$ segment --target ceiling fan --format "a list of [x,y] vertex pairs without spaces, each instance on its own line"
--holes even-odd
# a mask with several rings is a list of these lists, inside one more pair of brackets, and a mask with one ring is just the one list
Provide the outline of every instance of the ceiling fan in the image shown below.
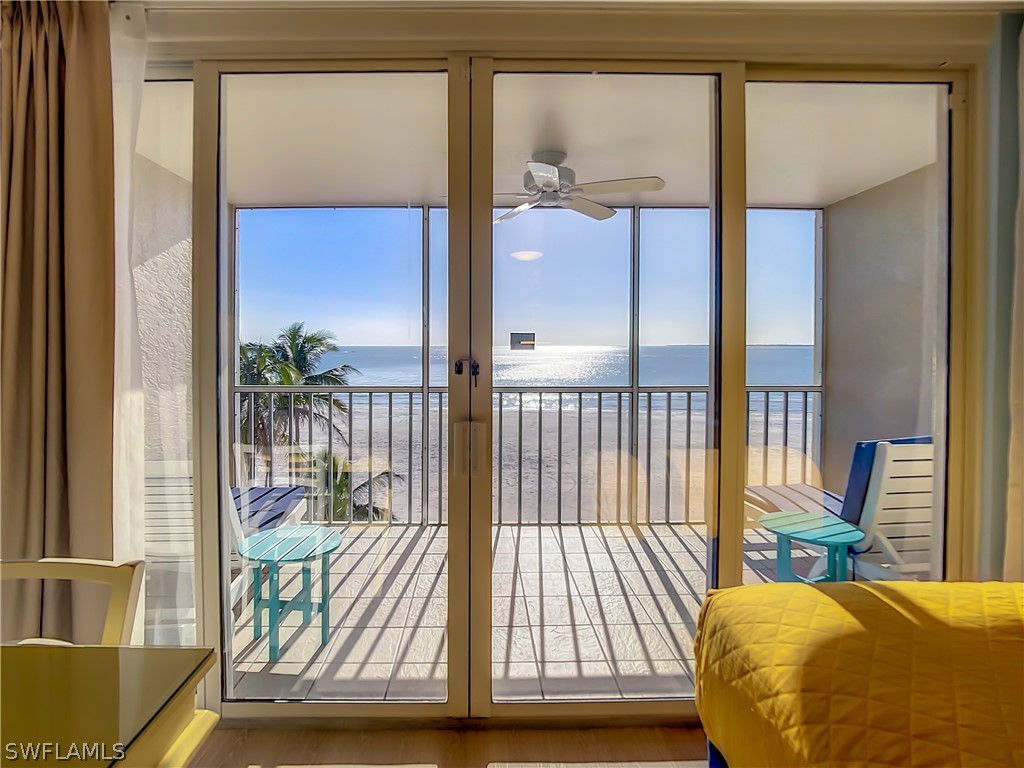
[[508,193],[498,193],[499,196],[514,195],[528,200],[495,219],[493,223],[503,223],[534,207],[557,207],[575,211],[596,220],[605,220],[614,215],[615,210],[589,199],[585,195],[655,191],[663,189],[666,181],[656,176],[597,181],[577,184],[574,170],[563,165],[567,155],[560,151],[542,151],[534,154],[527,167],[523,182],[524,192]]

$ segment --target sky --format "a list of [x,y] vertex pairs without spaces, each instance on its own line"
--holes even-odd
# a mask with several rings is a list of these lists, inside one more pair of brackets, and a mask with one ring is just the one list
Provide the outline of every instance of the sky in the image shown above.
[[[419,345],[422,319],[421,255],[424,229],[421,209],[314,209],[245,209],[238,211],[239,329],[242,340],[272,339],[281,327],[301,319],[308,327],[334,330],[341,345]],[[537,333],[537,344],[623,346],[628,344],[631,227],[628,209],[601,223],[567,210],[533,210],[493,228],[494,340],[501,346],[513,331]],[[640,345],[707,344],[710,324],[710,221],[707,209],[643,209],[640,217]],[[756,210],[748,211],[748,344],[812,344],[813,332],[815,216],[812,211]],[[445,344],[447,328],[447,216],[442,208],[429,213],[431,345]],[[534,261],[517,261],[510,253],[539,250],[543,255]]]

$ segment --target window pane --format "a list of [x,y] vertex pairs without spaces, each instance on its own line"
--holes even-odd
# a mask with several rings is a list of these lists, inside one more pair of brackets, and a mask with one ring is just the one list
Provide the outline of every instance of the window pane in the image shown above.
[[[494,323],[494,384],[500,386],[529,385],[623,385],[628,383],[629,304],[631,223],[628,209],[604,221],[596,221],[574,212],[554,209],[537,209],[495,227],[493,239]],[[527,350],[513,343],[512,334],[533,334],[534,345]],[[508,209],[494,209],[495,218]]]
[[[222,258],[231,265],[233,289],[222,326],[233,331],[235,373],[223,390],[231,411],[221,430],[231,460],[223,492],[224,620],[231,645],[225,668],[225,695],[228,699],[371,702],[447,700],[447,473],[446,312],[447,80],[444,72],[229,75],[222,77],[226,215],[235,214],[234,242]],[[429,273],[430,323],[424,324],[424,278]],[[285,542],[277,548],[263,546],[269,539]]]
[[710,217],[708,209],[684,209],[661,208],[640,210],[640,351],[639,366],[640,384],[646,386],[671,385],[707,385],[709,380],[710,298]]
[[495,364],[492,397],[492,691],[495,701],[664,699],[692,697],[692,632],[705,588],[709,545],[705,475],[713,397],[708,377],[710,232],[716,78],[690,75],[502,74],[494,77],[493,343]]
[[133,234],[131,286],[119,285],[118,290],[134,290],[144,405],[145,477],[145,622],[147,644],[188,645],[196,643],[194,579],[192,433],[192,112],[193,86],[191,82],[148,82],[144,84],[133,171]]
[[747,212],[747,380],[752,385],[814,385],[819,383],[819,372],[816,366],[820,359],[816,345],[821,343],[816,334],[816,308],[821,301],[817,288],[816,236],[820,212],[812,210],[754,209]]
[[338,348],[320,357],[317,373],[343,365],[353,368],[349,381],[363,385],[416,385],[422,380],[422,208],[249,208],[237,210],[238,328],[240,343],[272,342],[291,324],[302,321],[307,331],[328,330]]
[[[942,579],[943,545],[948,263],[948,102],[946,85],[817,83],[751,83],[747,85],[748,203],[753,206],[782,206],[806,210],[754,210],[748,217],[747,245],[748,329],[748,451],[744,575],[746,582],[806,577],[830,579]],[[840,548],[830,557],[819,532],[851,537],[851,549]],[[790,542],[791,558],[777,557],[780,534],[785,553]]]

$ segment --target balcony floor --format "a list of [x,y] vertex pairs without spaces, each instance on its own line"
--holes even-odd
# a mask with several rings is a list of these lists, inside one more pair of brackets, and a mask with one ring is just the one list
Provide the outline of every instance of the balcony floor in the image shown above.
[[[693,636],[706,583],[706,534],[704,525],[599,525],[521,526],[494,526],[491,629],[493,694],[496,701],[591,699],[600,700],[689,697],[693,695]],[[351,526],[343,529],[343,544],[331,561],[330,639],[321,647],[319,617],[305,627],[296,611],[287,615],[281,628],[279,661],[268,662],[268,636],[253,640],[252,603],[246,603],[236,621],[234,640],[234,698],[378,701],[443,701],[447,695],[447,526]],[[758,529],[747,532],[744,582],[774,579],[774,542]],[[287,598],[298,590],[299,568],[291,567],[282,572],[282,595]],[[794,563],[812,559],[794,552]]]

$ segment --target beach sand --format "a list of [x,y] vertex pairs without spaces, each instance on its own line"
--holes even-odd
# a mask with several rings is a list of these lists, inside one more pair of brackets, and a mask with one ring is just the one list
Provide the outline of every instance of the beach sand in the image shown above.
[[[496,523],[704,523],[709,506],[706,483],[708,429],[705,393],[673,393],[671,409],[664,394],[641,395],[637,404],[636,461],[631,450],[629,393],[603,395],[599,411],[596,394],[584,396],[551,394],[503,395],[499,410],[496,394],[492,425],[492,520]],[[330,450],[354,472],[356,485],[389,468],[395,474],[389,491],[375,491],[373,505],[390,508],[394,522],[447,522],[447,475],[448,451],[446,394],[432,392],[425,420],[421,394],[374,395],[372,409],[366,394],[354,396],[350,413],[335,418],[336,433],[330,441],[325,430],[300,423],[295,446],[275,446],[273,477],[235,478],[235,484],[307,484],[299,472],[288,476],[290,457]],[[761,408],[752,408],[749,418],[748,484],[816,481],[811,430],[805,428],[799,411],[789,410],[789,448],[782,449],[782,408],[769,411],[768,448],[764,448]],[[423,450],[423,432],[428,435],[426,456]]]

